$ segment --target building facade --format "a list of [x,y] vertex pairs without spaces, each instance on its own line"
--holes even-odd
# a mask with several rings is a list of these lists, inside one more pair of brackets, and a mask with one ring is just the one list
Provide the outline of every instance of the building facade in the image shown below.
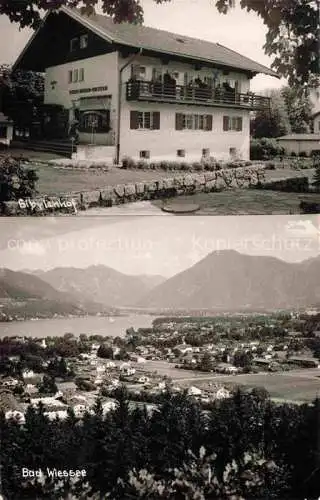
[[221,45],[194,39],[146,27],[123,24],[115,25],[109,17],[97,15],[88,17],[68,8],[62,8],[57,12],[49,13],[16,62],[15,68],[45,72],[45,105],[60,106],[67,111],[69,136],[75,134],[79,140],[79,152],[89,152],[114,158],[118,162],[125,156],[155,161],[162,159],[199,160],[203,156],[249,158],[249,121],[250,111],[268,107],[270,99],[250,93],[250,80],[257,72],[277,76],[273,71]]

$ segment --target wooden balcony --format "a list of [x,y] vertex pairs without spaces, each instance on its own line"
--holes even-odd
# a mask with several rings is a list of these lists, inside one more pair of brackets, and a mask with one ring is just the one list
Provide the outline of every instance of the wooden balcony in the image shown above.
[[233,91],[227,91],[221,88],[192,88],[187,86],[175,85],[142,81],[132,81],[126,83],[126,97],[128,101],[138,101],[157,102],[181,104],[196,105],[216,107],[228,107],[232,108],[253,110],[270,109],[270,98],[263,96],[255,95],[252,93],[244,94]]

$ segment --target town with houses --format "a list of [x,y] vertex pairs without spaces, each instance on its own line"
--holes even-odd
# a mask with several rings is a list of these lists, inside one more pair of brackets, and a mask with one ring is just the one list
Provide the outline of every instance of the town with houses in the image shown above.
[[[304,371],[319,378],[320,370],[320,320],[319,311],[311,310],[306,312],[206,317],[162,317],[155,319],[152,328],[128,329],[123,337],[110,337],[66,334],[62,337],[31,338],[25,337],[6,337],[1,340],[1,382],[0,405],[7,419],[12,417],[23,424],[25,410],[30,404],[36,406],[41,402],[49,419],[66,418],[71,407],[77,419],[92,410],[99,396],[102,401],[103,412],[107,412],[115,407],[114,395],[119,387],[126,386],[131,405],[144,405],[152,412],[161,400],[161,395],[168,390],[174,393],[185,391],[205,407],[213,401],[230,397],[236,387],[246,385],[248,390],[256,386],[255,378],[263,374],[266,382],[271,377]],[[294,386],[291,394],[283,394],[283,400],[294,400]]]

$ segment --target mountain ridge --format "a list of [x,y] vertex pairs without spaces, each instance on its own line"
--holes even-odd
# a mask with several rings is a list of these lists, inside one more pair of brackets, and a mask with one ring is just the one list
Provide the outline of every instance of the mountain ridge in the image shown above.
[[232,250],[213,251],[191,267],[179,273],[153,289],[140,300],[136,302],[136,306],[150,308],[202,309],[227,307],[233,310],[244,307],[273,308],[291,306],[309,306],[315,303],[320,303],[320,256],[297,263],[287,262],[272,256],[253,256]]

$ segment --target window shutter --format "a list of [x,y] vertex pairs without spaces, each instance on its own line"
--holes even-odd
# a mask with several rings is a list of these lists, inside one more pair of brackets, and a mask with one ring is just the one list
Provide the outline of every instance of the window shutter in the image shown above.
[[156,130],[159,130],[160,128],[160,112],[157,111],[152,113],[152,128]]
[[224,131],[228,131],[229,129],[229,117],[227,116],[223,116],[223,129]]
[[130,111],[130,129],[138,129],[139,119],[139,112],[137,111]]
[[183,128],[183,114],[179,113],[176,113],[175,118],[175,129],[178,130],[182,130]]
[[206,115],[206,130],[212,130],[212,115],[208,114],[210,115]]
[[242,131],[242,117],[238,117],[237,120],[237,131]]

